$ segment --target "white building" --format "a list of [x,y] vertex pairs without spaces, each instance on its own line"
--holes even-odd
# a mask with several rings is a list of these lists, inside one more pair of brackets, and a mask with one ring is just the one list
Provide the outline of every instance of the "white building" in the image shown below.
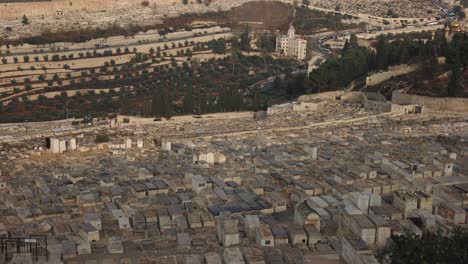
[[278,35],[276,42],[276,51],[281,53],[285,56],[289,57],[293,57],[299,60],[305,60],[306,58],[307,41],[298,36],[295,35],[295,30],[293,26],[291,26],[288,31],[288,35]]

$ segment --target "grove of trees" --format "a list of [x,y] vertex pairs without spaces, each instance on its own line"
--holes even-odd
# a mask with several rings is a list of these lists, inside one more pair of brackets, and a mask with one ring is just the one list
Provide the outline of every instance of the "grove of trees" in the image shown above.
[[379,253],[378,257],[382,263],[389,264],[422,264],[427,263],[450,264],[459,264],[468,263],[468,235],[467,231],[455,230],[451,235],[443,235],[440,233],[426,233],[421,237],[408,236],[392,237],[392,242]]
[[372,71],[385,70],[392,65],[412,63],[423,63],[430,76],[432,69],[430,68],[435,62],[435,58],[442,56],[447,58],[447,63],[453,70],[452,79],[447,88],[449,96],[455,96],[459,90],[463,88],[460,82],[461,71],[468,65],[468,34],[455,34],[452,41],[448,42],[442,34],[441,34],[433,40],[419,40],[401,39],[390,41],[384,36],[380,36],[375,44],[375,52],[367,48],[358,46],[355,37],[351,38],[350,42],[346,43],[341,55],[343,56],[330,59],[311,73],[307,82],[307,89],[314,92],[319,92],[342,89],[359,77],[363,77]]

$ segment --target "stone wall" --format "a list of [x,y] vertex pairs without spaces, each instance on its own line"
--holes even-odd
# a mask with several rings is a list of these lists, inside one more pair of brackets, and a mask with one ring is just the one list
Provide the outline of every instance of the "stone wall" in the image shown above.
[[392,95],[392,103],[396,104],[405,105],[416,105],[423,106],[427,109],[438,111],[464,112],[468,112],[468,98],[460,98],[438,97],[433,97],[414,95],[402,93],[400,89],[400,91],[394,91]]
[[413,65],[401,64],[403,65],[390,66],[388,70],[383,72],[379,72],[371,75],[366,78],[366,85],[368,86],[372,86],[377,85],[381,83],[394,77],[407,74],[412,72],[419,68],[419,65]]
[[402,28],[394,29],[383,31],[378,31],[375,33],[363,33],[357,34],[358,39],[369,40],[374,39],[383,34],[406,34],[410,33],[428,31],[428,32],[435,31],[439,29],[443,29],[445,24],[441,23],[440,25],[428,26],[410,28],[406,27],[407,28]]
[[[395,104],[391,104],[391,111],[392,113],[401,114],[408,114],[417,113],[417,105],[405,105]],[[423,112],[423,109],[420,109],[421,113]]]
[[336,100],[336,99],[341,97],[340,101],[341,100],[353,102],[361,102],[362,100],[362,93],[360,92],[353,92],[333,91],[328,91],[330,92],[325,92],[313,94],[309,94],[300,96],[297,100],[299,102],[305,102],[313,100]]
[[[90,12],[97,11],[104,11],[135,6],[142,6],[143,0],[54,0],[56,1],[44,2],[32,2],[10,3],[5,3],[0,5],[0,18],[5,19],[20,19],[24,15],[31,18],[38,17],[60,16],[72,12],[79,12],[86,11]],[[147,0],[150,5],[169,5],[183,2],[180,0]]]
[[364,98],[363,101],[363,105],[366,110],[371,110],[380,112],[384,113],[389,111],[390,113],[392,104],[387,102],[384,102],[369,100],[366,98]]

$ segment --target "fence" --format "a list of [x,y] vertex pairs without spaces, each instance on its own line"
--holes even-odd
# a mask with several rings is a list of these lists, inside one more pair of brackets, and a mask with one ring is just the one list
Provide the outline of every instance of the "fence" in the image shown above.
[[30,235],[29,238],[17,238],[9,237],[5,238],[5,237],[0,238],[0,251],[5,260],[5,261],[12,260],[14,253],[30,253],[37,261],[39,256],[43,256],[48,257],[47,244],[47,236],[43,235]]

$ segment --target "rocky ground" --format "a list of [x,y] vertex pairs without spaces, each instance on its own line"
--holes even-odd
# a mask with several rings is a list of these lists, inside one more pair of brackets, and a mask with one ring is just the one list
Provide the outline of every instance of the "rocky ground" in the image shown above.
[[105,28],[115,24],[122,26],[127,26],[134,25],[145,26],[154,25],[162,23],[164,18],[173,17],[189,13],[200,13],[215,12],[223,10],[228,10],[248,2],[253,2],[250,0],[234,0],[230,1],[214,1],[208,6],[201,4],[152,6],[144,7],[136,7],[132,9],[121,9],[109,10],[105,13],[99,12],[90,12],[68,13],[66,15],[53,17],[45,17],[41,19],[30,19],[28,25],[23,25],[21,21],[13,20],[4,20],[0,18],[0,24],[12,29],[0,31],[0,37],[7,38],[18,38],[28,36],[36,35],[47,30],[58,31],[88,28]]
[[348,13],[354,13],[367,14],[382,17],[388,17],[417,18],[432,17],[439,15],[440,11],[435,3],[429,0],[419,0],[415,1],[405,0],[387,0],[383,1],[379,0],[356,0],[334,1],[315,0],[311,1],[311,5],[334,10],[341,11]]

